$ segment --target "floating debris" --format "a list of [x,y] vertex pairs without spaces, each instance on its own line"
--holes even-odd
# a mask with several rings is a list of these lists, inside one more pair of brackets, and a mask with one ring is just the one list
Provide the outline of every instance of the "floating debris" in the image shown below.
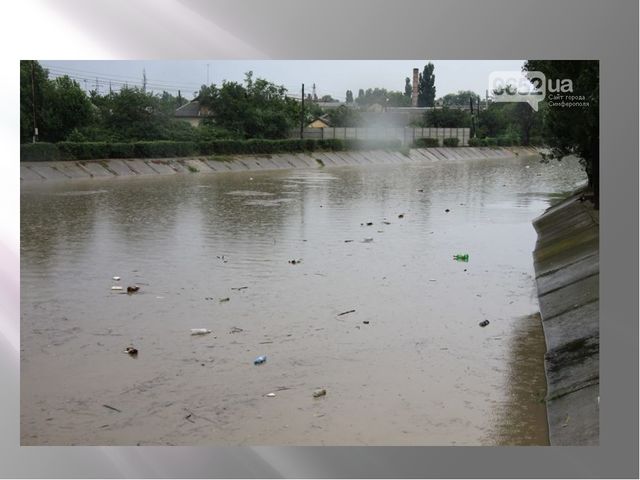
[[230,298],[228,297],[223,298],[219,299],[220,304],[221,303],[230,301]]
[[447,208],[446,210],[445,208],[445,212],[448,213],[450,212],[450,209]]
[[354,241],[351,239],[347,240],[344,240],[345,243],[349,243]]
[[479,323],[479,324],[480,327],[484,327],[488,326],[490,322],[488,322],[490,321],[486,319]]
[[138,354],[138,350],[135,348],[131,346],[130,346],[126,348],[125,347],[124,353],[126,353],[130,355],[131,356],[137,356]]
[[135,293],[139,291],[140,287],[136,285],[132,286],[128,286],[127,289],[127,293],[130,294]]
[[386,225],[390,225],[392,223],[388,221],[383,221],[382,223]]
[[239,333],[245,331],[241,328],[237,327],[233,326],[235,327],[232,327],[229,333],[232,334]]
[[365,320],[364,319],[363,324],[368,324],[371,322],[369,320]]
[[204,335],[212,333],[212,331],[208,329],[204,328],[192,328],[190,331],[191,335]]
[[263,364],[266,362],[267,358],[265,355],[261,355],[263,356],[259,356],[254,359],[254,365],[258,365]]
[[115,276],[111,278],[115,281],[118,281],[122,278],[118,276]]
[[106,408],[117,412],[119,413],[123,412],[121,410],[112,406],[105,404],[101,405]]
[[453,255],[453,259],[457,261],[468,262],[469,260],[469,254],[465,254],[467,253],[463,254],[457,254]]
[[294,265],[298,264],[302,262],[302,259],[291,259],[293,260],[289,260],[288,263]]
[[272,392],[265,395],[267,397],[276,397],[276,394]]
[[354,309],[346,311],[345,311],[338,314],[337,316],[340,316],[356,312],[356,310]]
[[399,214],[398,217],[399,218],[401,219],[404,218],[404,214]]
[[112,285],[111,290],[123,290],[123,287],[121,286],[113,286]]
[[248,287],[247,286],[244,286],[240,287],[231,287],[231,290],[242,291],[240,290],[248,289]]
[[369,243],[373,242],[374,239],[372,238],[364,238],[361,243]]
[[318,389],[314,391],[312,395],[313,395],[314,398],[318,398],[326,395],[327,393],[326,389],[322,388],[323,389]]

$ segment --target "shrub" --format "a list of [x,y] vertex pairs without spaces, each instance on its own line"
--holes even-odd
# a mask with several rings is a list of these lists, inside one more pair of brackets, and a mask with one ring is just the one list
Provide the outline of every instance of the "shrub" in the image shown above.
[[505,135],[497,138],[497,144],[500,146],[508,146],[519,145],[519,141],[517,137]]
[[447,138],[443,139],[443,146],[446,147],[457,147],[459,143],[459,138],[455,137],[450,137],[452,138]]
[[44,143],[21,144],[20,149],[20,157],[21,161],[54,161],[60,159],[59,151],[56,144],[48,143]]
[[191,156],[198,153],[198,146],[195,142],[159,141],[143,141],[133,143],[134,156],[142,158],[165,158],[187,156]]
[[420,138],[415,140],[414,145],[417,148],[430,148],[437,147],[441,144],[439,144],[439,140],[436,138]]
[[261,139],[239,140],[226,139],[196,142],[186,141],[141,141],[132,143],[112,142],[70,142],[26,144],[21,145],[21,160],[34,160],[38,161],[55,160],[78,160],[120,158],[170,158],[203,155],[225,156],[243,154],[266,155],[275,153],[298,152],[312,152],[318,150],[334,151],[364,149],[384,149],[399,150],[401,146],[400,140],[358,140],[326,139],[322,140],[308,139],[291,139],[277,140]]
[[471,138],[470,140],[469,138],[468,145],[471,147],[477,147],[482,146],[482,139],[476,138]]
[[57,142],[57,146],[60,152],[61,159],[66,160],[104,159],[109,158],[109,145],[105,142]]

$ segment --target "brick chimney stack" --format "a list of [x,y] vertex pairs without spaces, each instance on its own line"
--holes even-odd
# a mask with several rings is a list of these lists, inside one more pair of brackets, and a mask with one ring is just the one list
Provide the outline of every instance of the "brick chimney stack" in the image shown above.
[[419,73],[419,69],[414,67],[413,72],[412,94],[411,98],[412,102],[412,107],[417,107],[418,105],[418,91]]

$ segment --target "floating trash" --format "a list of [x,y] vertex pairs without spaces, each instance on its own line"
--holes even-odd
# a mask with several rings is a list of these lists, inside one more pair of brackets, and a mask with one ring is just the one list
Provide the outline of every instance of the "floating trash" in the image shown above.
[[312,395],[313,395],[314,398],[318,398],[326,395],[327,393],[326,389],[322,388],[323,389],[318,389],[314,391]]
[[126,353],[130,355],[131,356],[137,356],[138,352],[139,351],[135,348],[131,346],[130,346],[126,348],[125,347],[124,353]]
[[208,329],[204,328],[192,328],[190,331],[192,336],[193,335],[203,335],[210,334],[212,331]]

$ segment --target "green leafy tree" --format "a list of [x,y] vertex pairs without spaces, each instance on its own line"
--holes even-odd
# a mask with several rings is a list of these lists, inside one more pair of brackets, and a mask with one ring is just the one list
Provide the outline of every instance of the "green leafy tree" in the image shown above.
[[536,60],[528,60],[524,66],[524,70],[531,71],[541,71],[551,83],[567,79],[571,80],[573,87],[571,95],[584,97],[586,105],[561,107],[549,104],[550,94],[548,90],[546,98],[547,107],[544,112],[543,123],[543,132],[544,140],[551,150],[550,157],[560,159],[572,154],[579,158],[586,172],[589,186],[593,190],[596,209],[599,207],[599,61],[582,60],[578,61]]
[[353,97],[353,93],[351,90],[347,90],[346,93],[346,103],[350,104],[353,103],[354,99]]
[[[46,70],[42,68],[38,62],[34,60],[24,60],[20,62],[20,138],[22,143],[31,141],[34,134],[34,127],[37,126],[41,131],[43,128],[43,107],[45,91],[47,87],[48,78],[48,74]],[[34,125],[34,116],[35,118],[35,126]]]
[[471,123],[471,117],[468,111],[457,109],[441,108],[443,109],[436,109],[425,112],[424,117],[424,126],[427,127],[450,128],[461,128],[470,127]]
[[329,118],[331,125],[335,127],[356,127],[361,125],[362,121],[360,113],[352,108],[347,107],[343,105],[335,109],[330,110],[327,114]]
[[410,99],[412,95],[412,88],[411,81],[409,77],[406,77],[405,80],[404,95]]
[[435,97],[436,91],[435,84],[434,65],[430,62],[424,66],[423,72],[419,75],[418,92],[418,107],[433,107],[435,102]]
[[[248,72],[245,76],[244,84],[225,81],[220,88],[214,85],[202,87],[197,97],[201,104],[211,110],[214,122],[217,126],[237,136],[244,138],[286,138],[290,130],[298,125],[301,106],[298,102],[286,96],[286,89],[260,78],[254,80],[252,72]],[[308,118],[307,109],[305,104],[305,118]]]
[[64,75],[49,82],[46,90],[44,109],[44,125],[42,133],[42,139],[53,142],[64,140],[74,129],[88,125],[91,121],[94,108],[85,93],[77,82]]
[[473,98],[474,105],[477,105],[480,101],[480,96],[476,93],[467,89],[466,91],[459,91],[456,93],[451,93],[444,96],[439,99],[439,103],[441,103],[443,107],[458,107],[469,108],[469,98]]

